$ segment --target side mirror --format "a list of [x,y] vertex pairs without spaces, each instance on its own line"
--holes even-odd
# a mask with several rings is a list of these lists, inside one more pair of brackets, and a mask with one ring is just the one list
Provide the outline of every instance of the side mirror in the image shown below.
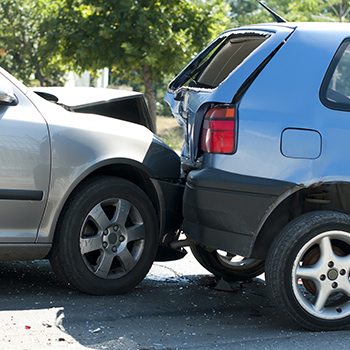
[[18,99],[15,95],[11,83],[5,79],[1,78],[0,79],[0,105],[10,106],[14,106],[18,104]]

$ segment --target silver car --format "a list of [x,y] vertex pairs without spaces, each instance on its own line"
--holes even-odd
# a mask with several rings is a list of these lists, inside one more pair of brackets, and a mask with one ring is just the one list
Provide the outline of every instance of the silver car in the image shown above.
[[[147,273],[164,238],[175,234],[181,219],[180,210],[182,187],[178,182],[180,171],[180,163],[178,155],[144,126],[100,115],[71,112],[69,106],[57,104],[57,98],[46,92],[37,93],[27,88],[5,71],[0,68],[0,260],[28,260],[49,258],[53,268],[64,283],[86,293],[97,294],[114,294],[126,292],[139,283]],[[135,107],[135,116],[139,105],[140,119],[145,111],[142,106],[143,98],[141,94],[127,93],[124,97],[118,92],[110,92],[113,96],[105,95],[106,104],[113,107],[123,119],[128,119],[128,111]],[[85,107],[94,107],[97,103],[92,96]],[[145,114],[144,125],[151,127]],[[131,98],[142,100],[134,103],[130,102]]]

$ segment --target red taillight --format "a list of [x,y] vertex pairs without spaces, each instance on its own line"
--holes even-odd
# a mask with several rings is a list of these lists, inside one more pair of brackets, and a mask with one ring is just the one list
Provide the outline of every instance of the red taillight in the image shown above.
[[236,117],[235,107],[216,107],[209,110],[206,114],[203,123],[201,141],[201,148],[204,152],[213,153],[218,153],[231,154],[235,152],[235,139]]

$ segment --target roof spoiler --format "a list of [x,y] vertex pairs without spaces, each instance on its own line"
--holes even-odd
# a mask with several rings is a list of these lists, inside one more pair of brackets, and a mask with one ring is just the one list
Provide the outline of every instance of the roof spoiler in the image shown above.
[[255,0],[263,7],[273,16],[276,21],[276,22],[281,23],[285,23],[287,22],[284,18],[280,16],[272,10],[267,6],[260,1],[261,0]]

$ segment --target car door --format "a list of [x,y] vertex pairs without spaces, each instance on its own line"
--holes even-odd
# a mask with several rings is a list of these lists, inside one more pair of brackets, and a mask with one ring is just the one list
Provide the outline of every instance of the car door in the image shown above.
[[26,243],[35,242],[38,228],[44,211],[48,190],[50,174],[50,143],[47,125],[42,116],[21,90],[0,73],[0,94],[5,95],[11,89],[17,98],[17,103],[10,105],[4,101],[0,102],[0,243]]

